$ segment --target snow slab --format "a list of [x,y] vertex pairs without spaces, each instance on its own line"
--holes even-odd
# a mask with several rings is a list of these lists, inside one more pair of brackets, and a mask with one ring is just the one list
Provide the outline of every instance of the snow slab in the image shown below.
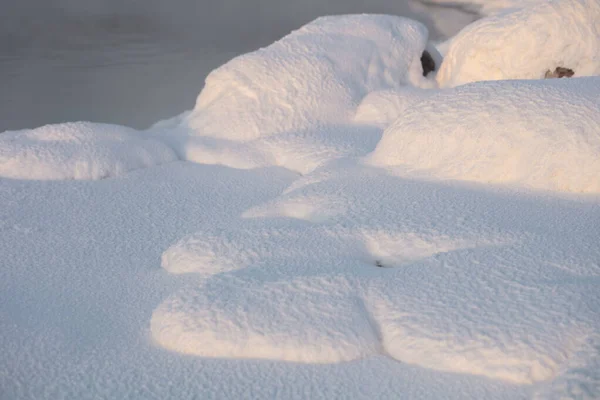
[[[140,132],[94,124],[44,126],[32,145],[24,139],[38,130],[10,133],[1,143],[11,161],[30,151],[44,161],[73,152],[89,162],[102,150],[112,179],[93,180],[105,174],[74,175],[73,162],[49,163],[37,181],[32,173],[0,179],[0,329],[0,397],[10,399],[162,398],[193,399],[392,399],[594,399],[600,396],[600,197],[598,193],[598,78],[540,81],[479,82],[453,89],[434,90],[434,79],[422,77],[419,60],[428,36],[420,24],[400,18],[379,16],[347,16],[322,18],[265,49],[233,60],[213,73],[194,110]],[[124,171],[113,166],[137,153],[148,140],[167,150],[163,159]]]
[[177,160],[177,156],[172,149],[161,142],[132,129],[116,125],[81,122],[42,126],[38,129],[5,132],[0,135],[0,176],[10,178],[47,180],[76,179],[93,180],[117,176],[129,171]]

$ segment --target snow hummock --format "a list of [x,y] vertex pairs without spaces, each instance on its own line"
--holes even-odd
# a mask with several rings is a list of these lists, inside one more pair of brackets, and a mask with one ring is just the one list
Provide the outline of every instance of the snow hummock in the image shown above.
[[591,77],[572,80],[511,81],[476,83],[438,92],[409,108],[386,131],[368,162],[379,166],[401,166],[408,169],[426,170],[435,178],[466,180],[487,183],[508,183],[540,189],[575,192],[600,192],[600,77]]
[[596,0],[540,0],[520,7],[484,18],[467,26],[452,39],[437,77],[440,87],[451,87],[471,82],[487,80],[522,79],[543,79],[547,71],[553,72],[557,67],[569,68],[575,72],[575,76],[600,75],[600,3]]
[[122,127],[87,123],[62,124],[0,135],[2,175],[14,179],[0,179],[0,250],[7,265],[0,269],[0,392],[10,398],[356,398],[497,399],[597,398],[600,391],[600,223],[600,77],[476,82],[450,89],[438,89],[432,76],[423,78],[419,56],[430,47],[422,24],[397,17],[361,16],[323,17],[260,51],[236,58],[212,73],[194,109],[141,132]]
[[178,159],[173,150],[162,143],[132,129],[116,125],[81,122],[42,126],[36,129],[6,132],[0,135],[0,176],[17,179],[58,180],[71,179],[93,180],[117,176],[129,171],[173,161]]
[[320,18],[267,47],[235,58],[210,74],[192,112],[182,116],[177,135],[166,138],[184,159],[204,163],[217,163],[240,168],[250,168],[275,164],[304,173],[317,167],[330,158],[347,156],[349,150],[327,139],[322,130],[338,131],[349,122],[357,106],[365,95],[375,90],[398,89],[406,85],[426,87],[436,86],[434,80],[424,78],[420,58],[427,45],[428,33],[423,24],[405,18],[382,15],[350,15]]

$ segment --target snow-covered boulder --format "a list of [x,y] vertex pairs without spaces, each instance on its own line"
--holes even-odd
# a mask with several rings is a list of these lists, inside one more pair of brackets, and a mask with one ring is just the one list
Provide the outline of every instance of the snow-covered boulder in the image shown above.
[[378,15],[346,15],[320,18],[267,47],[238,57],[215,70],[207,77],[205,87],[199,95],[194,111],[184,121],[198,135],[238,141],[246,141],[281,133],[298,131],[317,124],[347,123],[362,98],[370,91],[395,88],[408,84],[417,85],[431,84],[423,75],[420,58],[426,46],[428,35],[427,29],[421,23],[401,17]]
[[576,76],[600,75],[600,0],[542,0],[534,2],[526,2],[522,7],[509,9],[477,21],[464,28],[451,42],[437,76],[440,87],[451,87],[475,81],[514,79],[543,79],[547,71],[553,71],[558,67],[568,68],[574,71]]
[[32,130],[8,131],[0,135],[0,176],[18,179],[55,180],[72,179],[93,180],[116,176],[131,170],[147,167],[176,160],[176,154],[166,145],[139,132],[122,126],[84,122],[77,122],[43,126]]
[[435,178],[465,180],[486,183],[509,183],[540,189],[579,192],[600,192],[600,77],[589,77],[577,79],[558,79],[535,81],[480,82],[438,92],[405,111],[399,119],[387,129],[368,161],[379,166],[402,166],[409,169],[426,170]]
[[441,59],[434,48],[427,44],[428,31],[421,23],[405,18],[386,15],[344,15],[321,17],[265,48],[237,57],[210,73],[193,110],[167,122],[155,125],[152,130],[172,147],[182,159],[207,164],[220,164],[236,168],[249,169],[277,165],[305,174],[333,159],[364,154],[374,149],[379,133],[356,124],[354,120],[357,108],[365,96],[374,91],[399,89],[407,86],[434,87],[436,83],[432,73],[425,78],[421,60],[424,50],[428,50],[434,61]]

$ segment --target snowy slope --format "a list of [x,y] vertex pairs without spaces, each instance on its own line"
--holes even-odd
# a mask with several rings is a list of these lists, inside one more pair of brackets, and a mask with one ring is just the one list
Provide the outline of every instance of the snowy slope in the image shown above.
[[299,399],[303,398],[406,399],[592,399],[600,397],[600,163],[600,78],[477,82],[451,89],[437,89],[434,76],[423,77],[420,58],[424,49],[432,50],[423,25],[399,17],[362,15],[321,18],[264,49],[237,58],[212,73],[193,110],[157,124],[147,132],[90,123],[67,124],[2,134],[0,194],[1,261],[0,274],[0,398],[56,398]]

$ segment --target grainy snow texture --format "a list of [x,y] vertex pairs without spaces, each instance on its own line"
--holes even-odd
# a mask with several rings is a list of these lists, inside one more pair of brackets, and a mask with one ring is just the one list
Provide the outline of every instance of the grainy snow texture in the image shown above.
[[437,77],[440,87],[450,87],[476,81],[514,79],[543,79],[547,71],[553,71],[558,67],[568,68],[574,71],[576,76],[600,75],[600,2],[596,0],[542,0],[479,20],[467,26],[452,39]]
[[540,189],[576,192],[600,193],[600,77],[590,77],[572,80],[558,79],[531,81],[509,81],[477,83],[440,91],[404,111],[402,116],[386,129],[380,142],[370,158],[371,163],[381,166],[402,166],[409,169],[427,170],[432,176],[442,179],[453,179],[495,183],[510,183]]
[[177,157],[172,149],[164,144],[130,128],[114,125],[79,122],[44,126],[37,129],[5,132],[0,135],[0,176],[18,179],[54,180],[73,179],[93,180],[116,176],[134,170],[177,160]]
[[348,147],[340,144],[338,136],[354,136],[357,141],[374,141],[361,134],[357,135],[355,127],[347,126],[348,133],[343,132],[364,96],[374,90],[398,89],[407,84],[428,87],[435,86],[435,80],[424,78],[420,58],[427,44],[428,32],[422,24],[405,18],[380,15],[351,15],[340,17],[322,17],[266,48],[235,58],[210,74],[192,112],[183,115],[180,121],[171,121],[178,127],[176,136],[169,133],[167,139],[184,159],[198,162],[223,164],[237,168],[251,168],[268,165],[279,165],[303,173],[309,172],[331,158],[352,155]]
[[[123,127],[85,123],[57,125],[0,135],[2,175],[0,182],[0,250],[4,262],[0,270],[0,399],[98,398],[257,399],[565,399],[598,399],[600,393],[600,77],[476,82],[450,89],[436,89],[435,73],[423,78],[420,60],[424,48],[433,51],[422,24],[397,17],[360,15],[321,18],[264,49],[237,58],[212,73],[194,109],[140,133]],[[598,38],[583,39],[576,47],[594,46]]]

